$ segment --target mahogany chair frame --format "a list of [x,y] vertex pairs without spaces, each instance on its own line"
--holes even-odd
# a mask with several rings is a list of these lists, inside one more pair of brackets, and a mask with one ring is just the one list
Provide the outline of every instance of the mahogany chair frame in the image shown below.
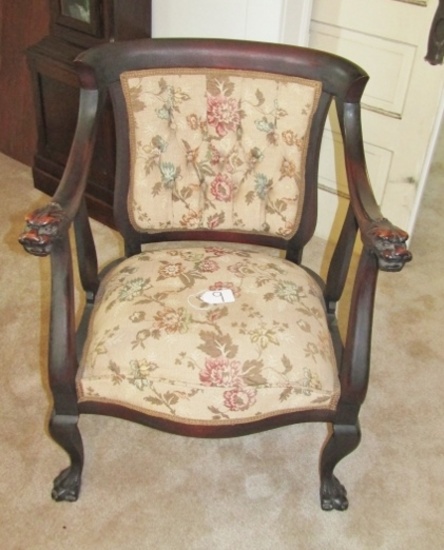
[[[81,88],[78,124],[66,170],[52,201],[44,208],[27,216],[27,228],[19,240],[31,254],[51,257],[52,285],[50,343],[48,369],[53,401],[53,412],[50,422],[50,435],[68,453],[71,463],[55,480],[52,496],[56,500],[77,500],[83,463],[83,444],[77,424],[80,413],[91,413],[120,417],[173,433],[198,437],[226,437],[242,435],[300,422],[327,422],[332,427],[320,458],[321,504],[324,510],[345,510],[348,505],[346,491],[333,473],[337,463],[356,448],[360,442],[359,412],[366,395],[369,377],[371,332],[375,291],[378,271],[398,271],[412,258],[405,245],[407,234],[394,226],[383,217],[375,200],[367,174],[361,126],[361,97],[369,77],[363,70],[345,59],[323,52],[298,47],[235,41],[194,39],[150,39],[98,46],[80,55],[76,62]],[[332,100],[336,105],[344,147],[350,198],[350,204],[323,288],[329,325],[334,342],[342,394],[335,410],[319,410],[288,413],[257,421],[229,426],[189,425],[158,418],[115,405],[93,402],[78,403],[75,382],[79,356],[86,336],[88,322],[102,275],[98,271],[97,257],[84,199],[84,194],[99,118],[108,93],[112,98],[117,130],[117,162],[114,207],[115,223],[124,240],[126,257],[138,254],[145,243],[177,240],[226,241],[265,245],[284,250],[287,260],[301,265],[304,247],[313,235],[317,216],[318,161],[325,121]],[[299,230],[289,241],[261,235],[197,231],[145,234],[137,232],[130,223],[126,205],[130,160],[128,141],[128,124],[119,77],[122,71],[166,67],[196,67],[253,70],[295,76],[322,81],[322,92],[311,130],[306,169],[306,187],[303,216]],[[357,234],[362,238],[363,248],[353,285],[347,336],[343,344],[337,327],[336,310],[346,282]],[[78,329],[75,325],[73,266],[68,229],[74,227],[80,278],[86,297],[85,313]]]

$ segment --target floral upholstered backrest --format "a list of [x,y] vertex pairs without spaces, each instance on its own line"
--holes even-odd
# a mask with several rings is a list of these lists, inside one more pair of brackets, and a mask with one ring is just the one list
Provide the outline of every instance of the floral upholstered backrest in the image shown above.
[[291,238],[297,230],[303,205],[305,166],[311,121],[316,110],[321,92],[321,83],[314,81],[259,72],[205,69],[164,69],[127,72],[120,75],[129,117],[131,157],[131,177],[128,204],[131,222],[137,231],[148,232],[203,229],[246,231]]

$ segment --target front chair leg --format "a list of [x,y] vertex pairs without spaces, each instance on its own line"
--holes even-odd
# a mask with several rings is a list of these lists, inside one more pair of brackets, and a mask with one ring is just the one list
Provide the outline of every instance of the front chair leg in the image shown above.
[[70,466],[62,471],[54,480],[54,484],[51,496],[56,501],[65,501],[72,502],[76,501],[79,496],[84,457],[82,439],[77,424],[78,420],[78,416],[60,415],[53,413],[49,425],[49,430],[52,437],[69,455],[71,462]]
[[348,509],[348,502],[346,489],[333,474],[334,469],[338,462],[354,450],[359,444],[361,437],[359,423],[355,425],[334,425],[331,433],[322,452],[320,467],[321,483],[320,496],[322,509],[328,511],[335,509],[342,511]]

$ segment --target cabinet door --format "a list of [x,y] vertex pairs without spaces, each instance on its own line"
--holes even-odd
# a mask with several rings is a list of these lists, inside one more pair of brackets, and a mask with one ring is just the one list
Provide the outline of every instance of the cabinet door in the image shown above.
[[103,26],[101,21],[103,10],[99,1],[100,0],[53,0],[54,8],[53,6],[55,23],[69,29],[74,29],[98,38],[103,38]]
[[30,2],[10,1],[0,2],[0,129],[0,151],[9,156],[28,165],[32,165],[32,159],[35,149],[37,137],[32,94],[31,78],[26,63],[26,48],[41,38],[47,33],[49,25],[49,17],[47,0],[34,0]]

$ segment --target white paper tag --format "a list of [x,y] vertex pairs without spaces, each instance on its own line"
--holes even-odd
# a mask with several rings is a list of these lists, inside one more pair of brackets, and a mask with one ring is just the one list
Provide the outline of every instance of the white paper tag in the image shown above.
[[231,289],[219,289],[221,290],[207,291],[203,293],[198,296],[203,301],[208,304],[215,304],[230,303],[235,301],[234,295]]

